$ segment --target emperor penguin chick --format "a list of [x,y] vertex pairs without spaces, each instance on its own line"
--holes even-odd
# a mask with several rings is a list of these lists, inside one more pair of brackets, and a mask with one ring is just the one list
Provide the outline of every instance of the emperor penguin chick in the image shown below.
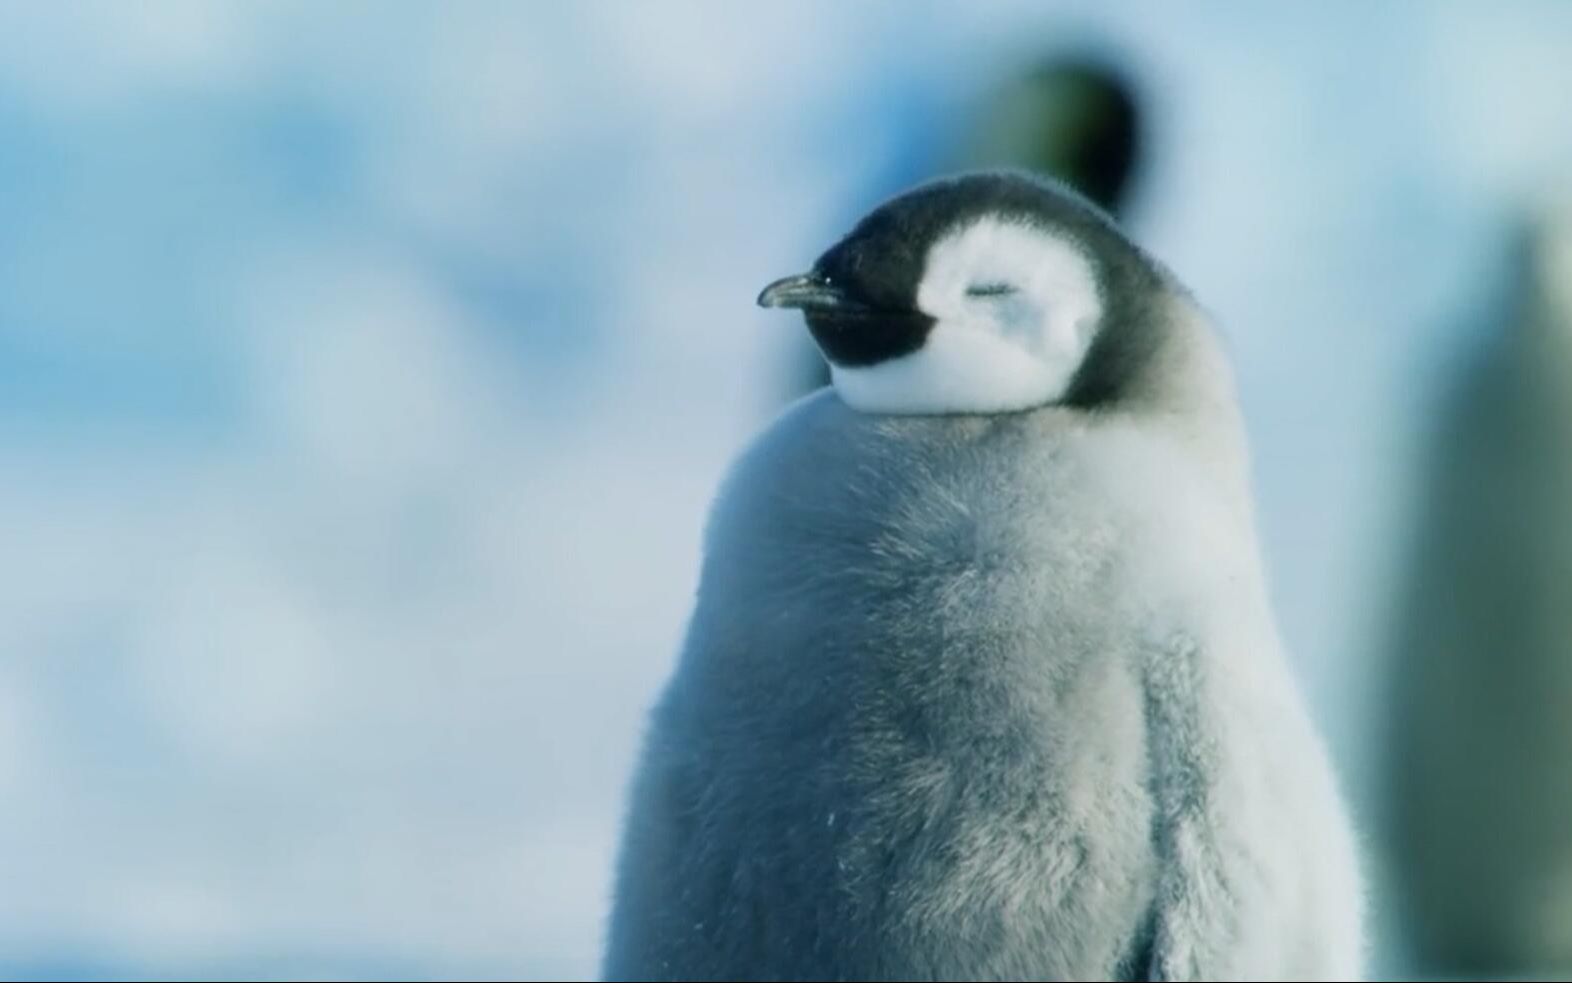
[[875,209],[806,273],[770,284],[759,303],[800,309],[832,372],[833,386],[793,405],[754,442],[731,471],[709,517],[698,596],[677,668],[653,712],[625,818],[603,972],[614,980],[1351,980],[1360,973],[1361,895],[1352,834],[1327,757],[1296,692],[1274,624],[1256,548],[1244,442],[1229,369],[1206,318],[1172,276],[1075,194],[1024,175],[986,172],[926,184]]

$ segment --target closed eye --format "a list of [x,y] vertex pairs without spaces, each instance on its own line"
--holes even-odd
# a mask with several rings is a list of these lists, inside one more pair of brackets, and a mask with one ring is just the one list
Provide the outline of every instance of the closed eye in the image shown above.
[[988,282],[986,283],[975,283],[968,286],[965,291],[967,297],[999,297],[1015,293],[1018,289],[1010,284],[1002,282]]

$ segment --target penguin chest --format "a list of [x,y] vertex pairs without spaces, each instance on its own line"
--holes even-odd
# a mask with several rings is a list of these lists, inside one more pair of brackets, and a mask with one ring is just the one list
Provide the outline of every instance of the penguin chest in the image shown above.
[[[974,515],[915,546],[884,553],[903,562],[864,581],[878,586],[857,622],[857,638],[833,687],[840,714],[829,730],[843,734],[830,800],[837,801],[834,878],[848,909],[877,923],[881,932],[960,939],[989,952],[1049,954],[1063,965],[1020,964],[1009,971],[1061,974],[1100,965],[1110,972],[1140,932],[1155,880],[1139,636],[1129,632],[1110,597],[1118,567],[1102,540],[1111,533],[1091,521],[1067,537]],[[858,594],[837,591],[842,604]]]

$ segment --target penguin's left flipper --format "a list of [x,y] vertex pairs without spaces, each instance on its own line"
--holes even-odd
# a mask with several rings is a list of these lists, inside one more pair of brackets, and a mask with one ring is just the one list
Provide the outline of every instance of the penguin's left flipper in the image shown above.
[[1355,873],[1351,843],[1319,831],[1344,828],[1325,819],[1343,810],[1322,747],[1297,703],[1270,678],[1240,679],[1250,674],[1240,658],[1219,659],[1191,638],[1178,638],[1152,652],[1144,674],[1151,790],[1155,807],[1154,839],[1161,863],[1142,966],[1132,966],[1131,978],[1164,981],[1240,980],[1256,978],[1261,967],[1277,967],[1291,980],[1359,980],[1362,955],[1360,911],[1347,905]]

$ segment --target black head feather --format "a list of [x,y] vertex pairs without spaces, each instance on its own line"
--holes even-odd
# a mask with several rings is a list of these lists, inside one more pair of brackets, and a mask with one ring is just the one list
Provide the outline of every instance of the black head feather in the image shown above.
[[[925,184],[883,203],[815,262],[812,275],[834,290],[841,303],[804,308],[809,327],[828,360],[843,367],[868,366],[920,350],[933,326],[933,319],[917,308],[917,295],[931,246],[951,231],[985,215],[1003,217],[1044,228],[1081,246],[1091,262],[1103,302],[1105,323],[1139,321],[1142,307],[1166,278],[1157,265],[1123,236],[1103,210],[1067,186],[1025,172],[996,171],[964,174]],[[1101,331],[1065,401],[1088,404],[1116,397],[1118,379],[1146,347],[1137,323],[1122,337]]]

